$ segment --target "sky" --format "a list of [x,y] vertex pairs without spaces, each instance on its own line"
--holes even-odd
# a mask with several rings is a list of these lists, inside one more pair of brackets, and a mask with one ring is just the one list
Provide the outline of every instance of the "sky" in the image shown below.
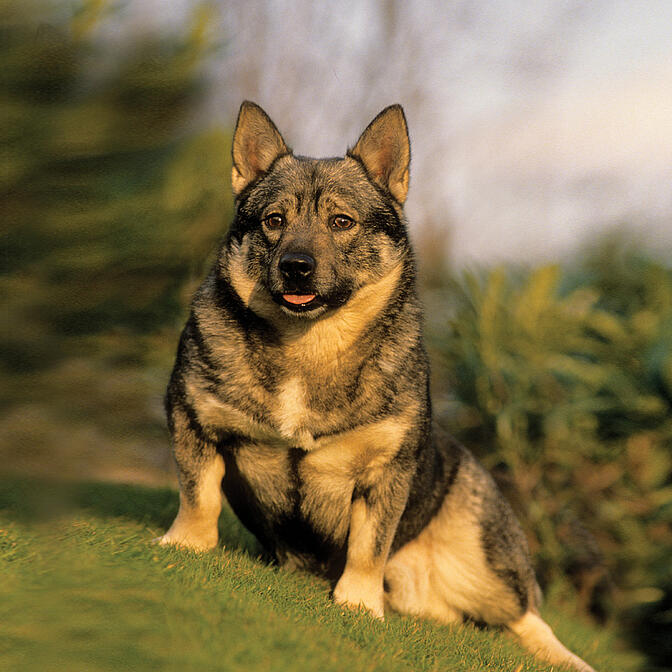
[[[340,156],[377,112],[388,104],[401,101],[406,111],[412,138],[412,176],[407,211],[413,230],[430,225],[444,234],[446,249],[456,265],[562,259],[600,232],[628,225],[642,244],[663,254],[672,252],[672,0],[510,0],[394,1],[342,0],[338,3],[317,3],[306,0],[215,2],[220,19],[216,28],[226,45],[212,69],[213,91],[206,110],[213,120],[230,126],[242,99],[253,99],[265,108],[290,144],[300,155]],[[143,22],[163,26],[180,24],[193,3],[187,1],[149,0],[134,7]]]

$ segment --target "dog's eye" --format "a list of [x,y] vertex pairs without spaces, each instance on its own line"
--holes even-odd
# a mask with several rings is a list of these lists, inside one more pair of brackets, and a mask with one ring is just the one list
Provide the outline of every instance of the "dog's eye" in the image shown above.
[[332,228],[342,230],[349,229],[353,226],[355,222],[350,218],[344,215],[338,215],[332,218]]
[[264,219],[264,222],[268,228],[279,228],[283,226],[285,221],[283,216],[274,212],[273,214],[269,215]]

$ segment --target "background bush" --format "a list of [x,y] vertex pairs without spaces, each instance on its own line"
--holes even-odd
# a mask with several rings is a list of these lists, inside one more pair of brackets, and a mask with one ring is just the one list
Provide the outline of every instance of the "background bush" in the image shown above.
[[669,652],[672,524],[672,271],[612,238],[586,253],[581,263],[567,267],[545,266],[526,271],[502,268],[478,273],[466,273],[443,290],[442,298],[449,301],[453,312],[446,322],[432,321],[432,346],[443,361],[442,377],[448,383],[440,408],[442,421],[479,455],[495,473],[527,527],[542,583],[562,591],[570,582],[577,591],[578,607],[599,617],[648,618],[647,634],[666,647],[662,662]]
[[65,5],[3,0],[0,87],[0,206],[8,233],[2,238],[0,289],[3,299],[3,330],[1,402],[4,406],[0,455],[5,466],[50,472],[130,476],[165,473],[168,464],[161,399],[181,320],[187,309],[190,293],[231,216],[229,131],[204,127],[193,119],[207,83],[205,69],[217,45],[210,34],[208,9],[196,6],[191,23],[173,35],[141,34],[112,50],[101,36],[114,14],[114,5],[93,1]]

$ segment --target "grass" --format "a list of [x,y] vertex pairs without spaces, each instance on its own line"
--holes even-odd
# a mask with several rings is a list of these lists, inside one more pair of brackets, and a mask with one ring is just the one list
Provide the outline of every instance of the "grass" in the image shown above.
[[[502,632],[470,626],[450,627],[391,614],[382,624],[364,614],[347,612],[330,601],[328,584],[307,574],[281,571],[261,559],[256,543],[227,509],[220,519],[221,544],[214,552],[201,554],[153,545],[151,540],[165,529],[176,512],[177,494],[171,490],[99,483],[57,484],[29,479],[3,478],[0,482],[0,667],[3,671],[67,669],[71,672],[136,670],[327,671],[491,671],[532,672],[552,669],[534,661]],[[570,620],[550,605],[544,614],[564,642],[602,671],[625,672],[642,669],[638,656],[618,648],[615,633]]]

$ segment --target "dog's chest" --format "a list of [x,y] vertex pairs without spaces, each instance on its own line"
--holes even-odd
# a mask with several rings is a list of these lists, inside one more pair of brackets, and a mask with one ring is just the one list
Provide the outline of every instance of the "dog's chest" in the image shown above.
[[273,406],[270,412],[272,422],[277,431],[282,438],[306,449],[312,448],[314,443],[314,437],[309,428],[313,423],[312,411],[307,405],[305,384],[300,377],[292,377],[282,384],[279,389]]
[[311,451],[316,445],[316,437],[337,430],[342,426],[344,413],[343,409],[337,409],[333,412],[325,414],[322,408],[315,408],[313,403],[315,395],[308,396],[305,382],[300,377],[289,377],[271,392],[233,382],[214,391],[198,379],[187,382],[187,390],[194,404],[199,424],[214,436],[225,434],[234,435],[264,444],[272,444],[284,448],[299,448]]
[[[348,530],[353,492],[356,487],[367,487],[378,481],[399,449],[408,428],[408,420],[401,417],[386,418],[318,439],[309,451],[284,441],[243,440],[226,453],[225,492],[236,513],[260,538],[268,540],[270,545],[282,544],[287,537],[300,546],[311,536],[339,547],[344,545]],[[287,423],[292,418],[288,412]]]
[[320,556],[326,545],[331,549],[343,547],[347,534],[354,479],[351,468],[339,461],[334,451],[320,451],[314,454],[298,448],[286,448],[271,444],[244,443],[226,455],[226,471],[224,481],[224,490],[230,503],[243,522],[272,550],[283,549],[303,555]]

